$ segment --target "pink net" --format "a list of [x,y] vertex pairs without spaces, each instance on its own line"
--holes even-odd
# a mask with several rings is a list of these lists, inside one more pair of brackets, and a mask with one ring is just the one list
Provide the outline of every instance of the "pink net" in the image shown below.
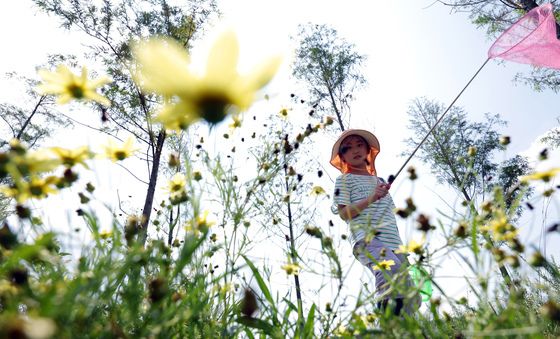
[[488,58],[500,58],[506,60],[542,67],[547,67],[560,69],[560,40],[557,39],[556,30],[556,24],[554,16],[553,9],[551,4],[545,4],[531,10],[500,36],[491,47],[488,52]]

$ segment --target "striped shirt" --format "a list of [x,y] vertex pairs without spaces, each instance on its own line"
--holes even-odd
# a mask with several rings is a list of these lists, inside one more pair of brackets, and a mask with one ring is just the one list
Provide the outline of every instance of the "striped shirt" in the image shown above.
[[[395,250],[402,244],[396,224],[396,219],[393,213],[395,206],[391,197],[388,193],[384,198],[372,203],[359,214],[352,219],[347,221],[350,228],[352,247],[357,242],[369,238],[374,237],[386,244],[388,248]],[[349,173],[340,176],[336,179],[335,186],[333,212],[338,213],[338,205],[348,205],[353,204],[373,193],[378,183],[383,182],[380,178],[370,175],[360,175]]]

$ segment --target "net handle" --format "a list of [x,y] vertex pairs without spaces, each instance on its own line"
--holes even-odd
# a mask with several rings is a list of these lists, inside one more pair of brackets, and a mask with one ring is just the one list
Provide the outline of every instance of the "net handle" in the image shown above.
[[487,58],[484,62],[475,73],[468,82],[454,99],[444,112],[429,131],[406,160],[400,168],[395,175],[390,175],[387,181],[392,184],[402,171],[407,164],[426,140],[433,131],[443,119],[448,112],[455,103],[466,89],[476,77],[488,62],[491,58]]

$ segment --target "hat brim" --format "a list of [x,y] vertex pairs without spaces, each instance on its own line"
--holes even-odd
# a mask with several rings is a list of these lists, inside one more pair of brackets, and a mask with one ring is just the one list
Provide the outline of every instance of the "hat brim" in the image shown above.
[[369,153],[367,157],[368,162],[367,169],[369,173],[373,175],[377,175],[375,167],[375,159],[377,155],[380,151],[380,145],[378,140],[375,135],[368,131],[359,129],[349,129],[342,133],[334,144],[332,149],[331,156],[330,164],[332,165],[343,173],[348,173],[349,169],[347,165],[340,156],[340,147],[343,141],[348,137],[354,135],[362,137],[367,142],[370,149]]

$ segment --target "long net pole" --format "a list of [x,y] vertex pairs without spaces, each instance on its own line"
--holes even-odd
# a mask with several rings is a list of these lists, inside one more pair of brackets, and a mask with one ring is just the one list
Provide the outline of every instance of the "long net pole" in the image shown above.
[[388,181],[390,183],[394,182],[394,181],[422,145],[433,131],[443,119],[448,112],[458,99],[480,72],[488,62],[491,58],[487,58],[486,60],[479,68],[464,87],[454,99],[451,103],[425,136],[416,147],[403,164],[395,175],[389,176]]

